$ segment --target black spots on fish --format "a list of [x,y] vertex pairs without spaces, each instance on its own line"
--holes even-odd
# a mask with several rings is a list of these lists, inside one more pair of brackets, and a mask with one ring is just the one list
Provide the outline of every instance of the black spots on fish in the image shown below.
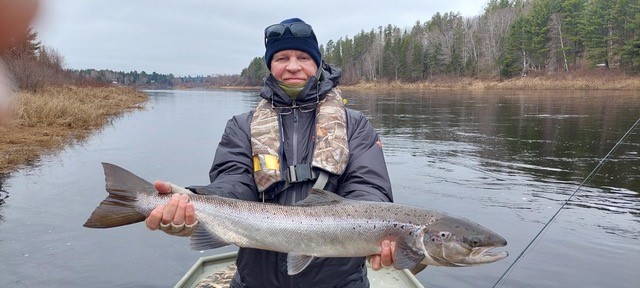
[[468,238],[464,237],[462,238],[462,242],[471,247],[478,247],[482,245],[482,239],[479,237],[473,236],[475,237]]
[[413,231],[410,231],[409,234],[409,236],[413,236]]
[[393,223],[393,227],[396,228],[405,229],[406,225],[405,224],[397,223]]
[[439,244],[443,244],[445,241],[445,239],[441,237],[439,236],[441,235],[434,235],[431,237],[431,241],[434,243]]
[[429,239],[428,240],[428,241],[436,244],[441,244],[448,240],[451,236],[451,233],[447,231],[433,231],[427,235],[425,235],[425,240]]

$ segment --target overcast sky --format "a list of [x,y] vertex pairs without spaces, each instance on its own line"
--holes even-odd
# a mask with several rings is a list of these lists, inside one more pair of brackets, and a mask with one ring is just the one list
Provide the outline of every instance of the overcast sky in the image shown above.
[[78,69],[91,68],[130,72],[134,70],[184,76],[227,74],[239,74],[254,57],[264,56],[263,32],[265,27],[291,17],[297,17],[312,25],[320,44],[346,36],[351,38],[362,30],[366,31],[390,24],[403,28],[410,28],[417,21],[426,22],[437,12],[460,12],[462,16],[468,17],[480,15],[487,1],[477,0],[433,0],[381,1],[377,0],[357,1],[338,0],[304,1],[180,0],[46,0],[41,2],[40,12],[34,24],[44,45],[56,49],[64,58],[66,68]]

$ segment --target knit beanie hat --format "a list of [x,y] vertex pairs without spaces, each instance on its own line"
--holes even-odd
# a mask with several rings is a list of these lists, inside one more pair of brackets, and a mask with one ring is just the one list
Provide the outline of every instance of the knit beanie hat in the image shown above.
[[[282,36],[272,39],[267,39],[266,44],[265,59],[266,65],[269,70],[274,54],[282,50],[292,49],[307,52],[314,61],[318,67],[320,67],[321,57],[316,36],[312,29],[310,36],[303,37],[295,36],[291,31],[290,27],[286,27]],[[307,24],[304,21],[298,18],[291,18],[283,21],[279,24],[289,24],[298,22]]]

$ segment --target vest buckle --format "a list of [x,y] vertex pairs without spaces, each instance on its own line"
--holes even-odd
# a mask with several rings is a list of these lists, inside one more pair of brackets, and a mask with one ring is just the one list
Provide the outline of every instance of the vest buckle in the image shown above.
[[297,165],[292,165],[287,168],[284,172],[284,179],[288,184],[302,182],[315,179],[319,176],[312,170],[311,164],[295,164]]

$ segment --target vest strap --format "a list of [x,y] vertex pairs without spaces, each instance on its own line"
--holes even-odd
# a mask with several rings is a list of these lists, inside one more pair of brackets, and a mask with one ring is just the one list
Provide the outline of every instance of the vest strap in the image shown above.
[[320,171],[318,175],[317,179],[312,188],[314,189],[325,190],[327,182],[328,182],[329,178],[329,174],[323,171]]

